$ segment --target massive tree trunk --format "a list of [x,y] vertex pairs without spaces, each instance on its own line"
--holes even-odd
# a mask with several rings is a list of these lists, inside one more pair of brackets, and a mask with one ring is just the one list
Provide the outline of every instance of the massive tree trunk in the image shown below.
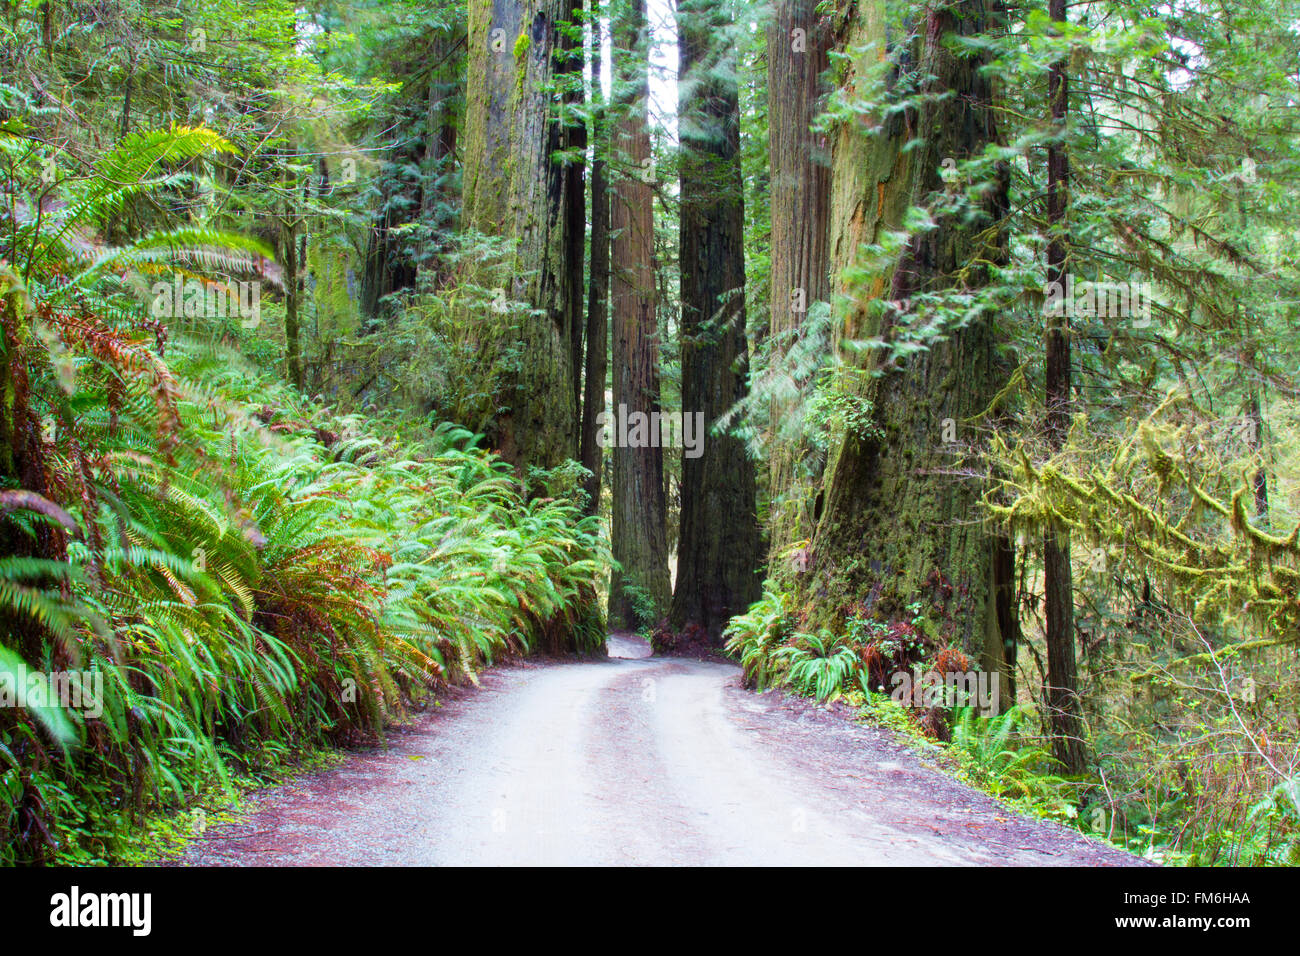
[[466,108],[463,137],[464,147],[462,190],[462,226],[492,235],[500,235],[505,228],[511,188],[510,159],[511,106],[514,93],[515,59],[513,50],[523,17],[524,0],[469,0],[467,11],[467,37]]
[[[746,394],[743,201],[739,149],[739,110],[735,55],[728,18],[712,0],[683,0],[678,4],[680,162],[681,365],[683,417],[701,414],[706,429]],[[676,584],[670,618],[673,628],[702,627],[715,642],[731,615],[742,612],[759,596],[761,563],[754,471],[741,438],[707,434],[696,435],[696,448],[683,447],[680,527]]]
[[[613,413],[659,413],[660,391],[655,276],[653,261],[653,188],[645,179],[651,154],[647,123],[648,69],[644,0],[632,0],[614,19],[612,30],[616,74],[614,155],[621,168],[611,182]],[[608,615],[612,626],[626,628],[655,621],[667,611],[672,593],[667,563],[666,508],[662,450],[658,443],[640,442],[636,448],[617,441],[614,448],[612,552],[621,569],[612,573]]]
[[[829,66],[829,19],[816,16],[816,0],[779,0],[767,38],[771,237],[770,376],[781,376],[770,386],[793,394],[800,385],[786,373],[781,360],[813,303],[830,299],[828,231],[830,196],[829,152],[810,128],[820,109],[823,89],[819,79]],[[775,560],[797,540],[812,536],[811,489],[799,473],[800,443],[797,435],[781,433],[791,403],[778,394],[770,408],[772,440],[769,449],[769,551]]]
[[[875,353],[855,396],[861,413],[829,467],[824,508],[813,543],[809,573],[802,576],[801,598],[826,620],[853,609],[896,620],[916,601],[945,638],[983,661],[985,669],[999,670],[1003,652],[993,595],[993,543],[983,526],[979,504],[983,485],[978,462],[955,460],[944,434],[958,428],[958,439],[974,451],[972,420],[986,410],[997,391],[1000,373],[992,315],[985,314],[921,351],[899,360]],[[838,132],[833,167],[832,254],[837,266],[851,263],[859,243],[881,241],[886,230],[900,230],[909,206],[934,206],[944,187],[939,172],[948,158],[961,161],[995,140],[989,81],[980,75],[981,56],[959,57],[950,46],[957,35],[975,36],[987,28],[990,13],[983,0],[957,0],[930,8],[906,49],[891,50],[896,70],[912,71],[922,90],[916,106],[884,118],[868,117],[858,129],[845,124]],[[986,279],[973,260],[999,254],[982,242],[1000,243],[995,224],[1005,212],[1006,176],[1002,170],[985,191],[979,223],[937,210],[938,227],[912,236],[892,270],[876,275],[869,288],[858,293],[845,325],[853,337],[890,339],[899,332],[899,312],[880,300],[902,302],[924,291],[976,287]],[[887,41],[882,4],[859,5],[842,38],[846,50]],[[841,79],[846,85],[866,82],[875,57],[864,53]]]
[[[470,264],[467,276],[480,283],[494,281],[515,307],[500,320],[512,323],[503,341],[505,372],[496,389],[504,409],[489,428],[489,437],[526,482],[532,468],[551,469],[579,455],[579,415],[576,389],[582,318],[582,245],[584,206],[582,175],[570,168],[583,160],[562,155],[566,148],[575,145],[574,135],[555,99],[581,71],[580,47],[571,34],[576,0],[471,0],[469,7],[463,195],[463,229],[515,240],[507,262]],[[604,647],[594,581],[575,612],[542,624],[535,647],[552,652],[570,648],[586,651]]]
[[572,43],[564,38],[573,0],[473,0],[469,8],[464,173],[464,224],[467,229],[516,240],[512,260],[500,274],[504,295],[520,305],[509,313],[513,326],[506,345],[516,357],[498,390],[505,409],[489,433],[503,455],[525,475],[530,466],[550,468],[578,455],[573,334],[580,326],[581,298],[575,299],[570,267],[573,204],[584,200],[568,196],[573,180],[566,161],[555,155],[568,144],[569,134],[553,103],[553,91],[571,65]]
[[608,126],[606,113],[600,95],[601,38],[598,4],[593,3],[591,26],[593,93],[594,104],[591,136],[593,149],[591,200],[590,281],[586,326],[585,377],[581,429],[581,463],[591,474],[586,486],[589,513],[594,514],[599,510],[602,484],[603,451],[598,440],[597,418],[606,408],[605,386],[608,367],[609,334],[608,323],[610,269],[610,203],[607,175]]
[[[1047,706],[1054,754],[1070,774],[1083,773],[1086,760],[1082,731],[1081,707],[1077,692],[1071,553],[1068,529],[1050,526],[1044,533],[1045,640],[1047,648]],[[1064,142],[1068,105],[1068,77],[1064,60],[1054,63],[1049,74],[1049,104],[1056,136],[1048,148],[1047,216],[1051,232],[1047,252],[1047,281],[1065,289],[1067,265],[1065,229],[1068,198],[1069,166]],[[1068,432],[1072,405],[1071,332],[1067,313],[1049,316],[1046,331],[1045,395],[1047,440],[1053,452],[1061,449]],[[1065,0],[1050,0],[1049,13],[1054,22],[1066,21]]]

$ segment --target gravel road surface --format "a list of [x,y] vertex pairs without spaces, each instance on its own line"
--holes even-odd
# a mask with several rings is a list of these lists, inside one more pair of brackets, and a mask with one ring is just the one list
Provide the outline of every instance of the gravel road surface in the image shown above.
[[882,730],[861,727],[808,702],[779,693],[751,694],[739,686],[739,670],[728,664],[648,656],[648,647],[632,637],[611,637],[609,660],[533,662],[491,670],[478,689],[458,693],[443,708],[390,738],[388,748],[350,754],[341,766],[259,792],[250,798],[251,812],[236,823],[211,827],[191,845],[183,863],[195,865],[1141,865],[1142,861],[1053,824],[1025,818],[929,767]]

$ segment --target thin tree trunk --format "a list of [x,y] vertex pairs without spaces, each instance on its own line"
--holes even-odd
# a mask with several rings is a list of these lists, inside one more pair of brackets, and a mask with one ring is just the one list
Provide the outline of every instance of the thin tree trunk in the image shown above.
[[[728,18],[712,0],[680,0],[677,19],[680,60],[680,171],[681,360],[683,417],[700,415],[705,430],[746,394],[743,199],[739,149],[739,111],[734,48]],[[760,595],[760,551],[754,470],[740,438],[706,433],[695,435],[696,447],[683,449],[677,577],[670,617],[674,629],[702,628],[715,643],[731,615],[742,612]]]
[[[652,153],[647,122],[648,74],[645,0],[632,0],[615,18],[612,29],[618,94],[614,154],[623,168],[611,183],[612,272],[611,277],[613,387],[614,415],[660,412],[659,350],[653,256],[653,189],[642,177]],[[609,617],[612,627],[631,628],[656,621],[667,611],[672,593],[667,563],[666,504],[662,448],[644,441],[634,448],[617,441],[614,449],[612,551],[619,566],[610,577]]]
[[299,324],[299,341],[298,352],[299,358],[298,387],[304,387],[307,376],[306,362],[301,345],[302,332],[301,325],[301,314],[306,296],[306,279],[309,268],[307,252],[308,246],[309,221],[307,214],[311,197],[311,178],[307,177],[303,186],[304,214],[301,220],[301,230],[298,236],[298,248],[296,260],[297,271],[296,302],[300,313]]
[[42,4],[41,15],[41,31],[43,44],[47,58],[51,63],[53,58],[53,43],[54,35],[53,12],[53,3],[48,0]]
[[[1078,696],[1073,614],[1072,565],[1068,530],[1049,526],[1044,535],[1045,614],[1048,669],[1046,695],[1054,755],[1071,775],[1083,772],[1086,761]],[[1064,60],[1054,63],[1049,74],[1049,105],[1056,136],[1048,149],[1047,215],[1050,233],[1047,251],[1047,281],[1065,289],[1068,265],[1064,231],[1068,201],[1069,167],[1064,138],[1068,111],[1068,77]],[[1062,447],[1068,432],[1072,408],[1071,335],[1068,313],[1048,317],[1045,378],[1046,428],[1049,445],[1054,452]],[[1066,18],[1065,0],[1048,0],[1051,20],[1063,23]]]
[[1016,680],[1016,663],[1022,634],[1019,615],[1018,589],[1016,577],[1016,550],[1013,542],[1007,535],[997,535],[994,540],[993,572],[995,609],[1003,651],[1002,692],[1000,696],[1001,709],[1005,711],[1016,702],[1017,685]]
[[124,88],[122,113],[119,132],[120,137],[124,138],[129,134],[131,127],[131,116],[132,98],[135,75],[135,62],[133,57],[128,65],[128,72]]
[[[1252,385],[1249,398],[1250,444],[1251,451],[1257,454],[1261,452],[1264,446],[1264,426],[1258,386]],[[1267,520],[1269,509],[1268,480],[1265,468],[1261,466],[1253,475],[1253,485],[1256,516]]]
[[296,216],[290,200],[286,197],[282,233],[282,244],[285,303],[286,376],[289,383],[300,389],[303,385],[299,322],[299,305],[300,291]]

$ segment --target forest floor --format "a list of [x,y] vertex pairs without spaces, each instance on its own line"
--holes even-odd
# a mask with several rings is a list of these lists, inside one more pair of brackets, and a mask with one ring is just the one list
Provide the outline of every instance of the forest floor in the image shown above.
[[190,844],[181,862],[188,865],[542,865],[553,864],[724,865],[1143,865],[1140,859],[1050,822],[1028,818],[928,766],[887,731],[861,726],[810,702],[778,692],[753,694],[740,687],[738,667],[717,662],[651,657],[644,641],[615,635],[607,661],[528,661],[489,670],[478,689],[456,692],[442,708],[390,736],[387,748],[354,752],[339,766],[253,793],[239,821],[210,827]]

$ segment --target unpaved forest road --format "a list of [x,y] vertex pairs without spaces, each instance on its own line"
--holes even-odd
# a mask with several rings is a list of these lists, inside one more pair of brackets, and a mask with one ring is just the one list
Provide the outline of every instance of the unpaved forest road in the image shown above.
[[863,728],[800,700],[773,693],[755,695],[740,688],[736,667],[672,658],[649,658],[643,641],[613,636],[607,661],[534,663],[491,670],[481,689],[463,694],[413,729],[391,737],[389,749],[353,754],[340,766],[258,794],[252,814],[238,823],[209,828],[192,846],[183,862],[193,865],[647,864],[1132,865],[1143,862],[1054,825],[1017,816],[993,800],[925,767],[885,732]]

